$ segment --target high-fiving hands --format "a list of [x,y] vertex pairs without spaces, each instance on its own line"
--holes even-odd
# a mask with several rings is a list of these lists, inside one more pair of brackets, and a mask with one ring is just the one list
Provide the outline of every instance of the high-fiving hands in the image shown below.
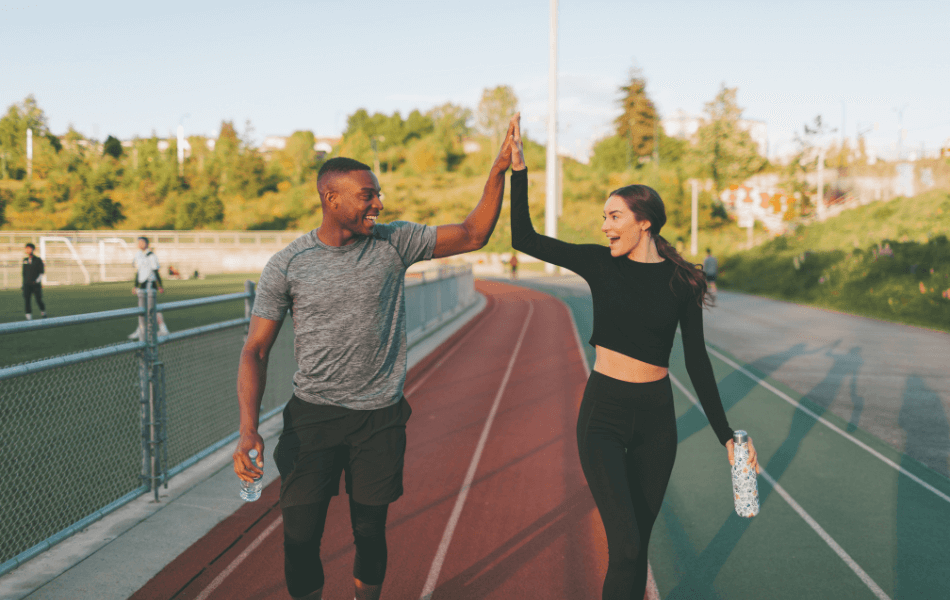
[[511,119],[506,133],[504,141],[495,162],[495,167],[501,171],[505,171],[510,167],[515,170],[523,170],[525,166],[523,150],[523,144],[520,131],[520,113],[516,113]]

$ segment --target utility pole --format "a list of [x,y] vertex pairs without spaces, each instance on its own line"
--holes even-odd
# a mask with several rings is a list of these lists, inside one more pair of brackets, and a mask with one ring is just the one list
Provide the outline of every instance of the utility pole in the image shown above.
[[692,190],[691,211],[691,238],[690,251],[692,256],[695,256],[698,252],[698,182],[695,178],[690,181]]
[[908,105],[906,104],[899,108],[893,108],[898,114],[899,127],[898,131],[897,150],[896,162],[902,160],[903,151],[902,146],[905,133],[903,126],[903,114]]
[[817,186],[816,209],[816,216],[819,221],[825,221],[825,208],[823,198],[823,184],[825,148],[820,146],[818,155],[817,174]]
[[[549,60],[548,130],[547,135],[545,234],[553,238],[557,238],[557,182],[558,176],[557,153],[557,36],[558,14],[558,0],[550,0]],[[545,269],[547,273],[553,274],[557,268],[552,264],[546,264]]]
[[183,125],[179,124],[177,131],[177,156],[179,171],[179,176],[183,176],[184,148],[184,132]]
[[32,170],[33,148],[33,140],[32,129],[28,128],[26,132],[26,146],[27,168],[27,179],[30,180],[32,179]]

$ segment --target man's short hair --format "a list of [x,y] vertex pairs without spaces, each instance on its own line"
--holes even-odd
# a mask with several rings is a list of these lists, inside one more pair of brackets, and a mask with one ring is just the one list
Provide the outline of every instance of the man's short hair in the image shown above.
[[28,247],[32,249],[33,251],[36,248],[34,244],[29,242],[25,244],[25,247]]
[[317,180],[318,182],[327,175],[333,174],[344,173],[363,170],[369,171],[373,170],[369,166],[359,161],[350,158],[342,157],[337,157],[327,160],[319,170]]
[[709,254],[711,254],[711,250],[710,248],[706,248],[706,252]]
[[144,241],[147,247],[148,247],[150,243],[148,238],[144,236],[140,236],[136,239],[142,240]]

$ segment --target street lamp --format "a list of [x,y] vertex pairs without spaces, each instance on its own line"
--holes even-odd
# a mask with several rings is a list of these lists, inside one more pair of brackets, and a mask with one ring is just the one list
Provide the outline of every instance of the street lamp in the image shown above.
[[371,144],[374,154],[374,172],[378,178],[380,174],[380,165],[378,155],[378,147],[377,142],[385,141],[385,136],[381,135],[376,136],[371,136],[370,140]]

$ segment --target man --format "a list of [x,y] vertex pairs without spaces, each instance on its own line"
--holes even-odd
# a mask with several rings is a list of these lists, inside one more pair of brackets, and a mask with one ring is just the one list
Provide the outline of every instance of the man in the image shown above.
[[[132,291],[136,294],[141,290],[147,290],[150,286],[160,293],[164,292],[162,281],[159,271],[160,266],[157,257],[149,246],[149,241],[147,237],[141,236],[137,239],[138,252],[133,256],[133,265],[136,269],[135,286]],[[164,321],[162,313],[158,312],[157,317],[159,328],[158,335],[168,335],[169,331]],[[138,327],[133,333],[129,335],[129,339],[144,339],[144,332]]]
[[[247,482],[262,474],[263,441],[257,430],[269,352],[288,310],[292,310],[298,371],[294,377],[295,393],[284,410],[284,427],[274,453],[281,479],[280,504],[284,522],[285,577],[291,598],[321,599],[324,577],[319,551],[330,499],[339,492],[340,473],[344,473],[356,549],[354,581],[356,600],[376,600],[380,596],[387,560],[385,529],[388,505],[401,496],[406,423],[412,411],[402,394],[406,375],[405,270],[415,262],[478,250],[487,243],[499,216],[517,116],[516,114],[486,183],[481,200],[463,223],[434,227],[408,222],[376,223],[382,208],[380,183],[367,165],[348,158],[331,158],[320,170],[317,183],[323,211],[322,226],[296,240],[271,258],[261,275],[249,331],[239,364],[240,438],[233,456],[236,474]],[[259,452],[256,464],[247,456],[252,448]]]
[[706,256],[703,262],[703,272],[705,273],[707,281],[709,285],[709,290],[712,295],[717,294],[716,280],[718,269],[718,262],[716,258],[711,255],[711,248],[706,248]]
[[43,260],[39,257],[34,255],[35,247],[34,243],[26,243],[24,250],[26,255],[22,262],[22,291],[25,303],[25,316],[26,320],[32,320],[32,307],[31,298],[35,297],[38,306],[41,312],[41,318],[46,318],[45,305],[42,298],[42,277],[45,272],[45,268]]

